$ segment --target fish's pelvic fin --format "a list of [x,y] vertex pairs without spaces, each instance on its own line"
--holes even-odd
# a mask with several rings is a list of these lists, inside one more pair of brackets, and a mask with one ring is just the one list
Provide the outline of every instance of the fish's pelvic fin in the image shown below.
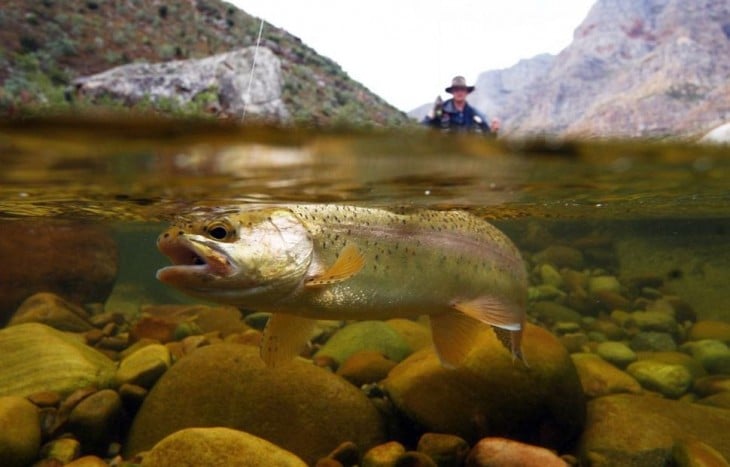
[[523,329],[516,331],[508,330],[493,326],[492,328],[496,336],[506,349],[512,353],[513,361],[519,359],[526,367],[530,367],[524,357],[521,345],[521,341]]
[[521,306],[489,296],[482,296],[471,300],[462,302],[455,302],[452,306],[464,314],[480,321],[493,327],[496,335],[501,342],[512,353],[513,358],[517,358],[526,364],[522,353],[521,340],[525,319],[524,311]]
[[322,273],[305,282],[305,287],[315,287],[333,284],[345,281],[356,275],[364,266],[365,261],[363,256],[354,244],[348,243],[340,252],[335,263]]
[[443,366],[449,368],[454,368],[460,365],[471,350],[480,332],[484,331],[484,327],[479,322],[464,314],[454,311],[450,311],[443,313],[429,316],[431,327],[433,340],[436,351]]
[[270,318],[264,330],[260,348],[260,355],[267,367],[275,367],[289,362],[298,356],[313,333],[316,321],[314,320],[293,315],[274,313]]

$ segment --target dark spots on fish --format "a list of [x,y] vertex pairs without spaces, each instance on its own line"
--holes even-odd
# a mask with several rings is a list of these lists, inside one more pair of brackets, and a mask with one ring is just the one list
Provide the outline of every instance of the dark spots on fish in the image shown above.
[[178,236],[180,236],[184,235],[184,231],[183,230],[179,230],[177,233]]
[[163,235],[163,236],[165,239],[169,238],[169,234],[170,236],[169,232],[165,232]]

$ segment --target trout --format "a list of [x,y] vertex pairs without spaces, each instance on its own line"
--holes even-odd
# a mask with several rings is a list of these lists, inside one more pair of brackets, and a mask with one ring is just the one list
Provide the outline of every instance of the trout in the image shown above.
[[519,251],[503,233],[488,222],[462,211],[388,210],[339,205],[286,205],[249,207],[181,218],[158,237],[158,248],[173,264],[156,272],[159,280],[195,297],[273,313],[263,333],[261,357],[268,366],[276,366],[296,357],[311,336],[317,319],[383,319],[429,315],[434,344],[442,365],[455,368],[465,359],[484,323],[493,327],[497,335],[514,357],[522,360],[521,341],[527,296],[527,274]]

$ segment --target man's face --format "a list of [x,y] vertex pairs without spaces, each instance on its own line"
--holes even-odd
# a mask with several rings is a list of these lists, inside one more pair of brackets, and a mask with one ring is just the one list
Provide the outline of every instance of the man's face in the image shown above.
[[452,88],[452,93],[454,101],[458,102],[462,102],[466,100],[466,95],[467,97],[468,92],[467,88],[463,87],[456,87]]

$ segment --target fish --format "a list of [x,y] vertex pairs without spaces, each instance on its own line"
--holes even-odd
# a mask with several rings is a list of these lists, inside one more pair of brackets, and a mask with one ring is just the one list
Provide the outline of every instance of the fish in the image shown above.
[[158,236],[157,247],[173,263],[156,271],[157,279],[191,296],[253,310],[270,312],[271,316],[262,336],[261,357],[268,367],[280,366],[298,356],[313,333],[318,319],[351,320],[429,317],[435,349],[443,366],[452,369],[462,364],[485,325],[489,325],[514,358],[526,363],[522,353],[522,333],[525,325],[527,294],[527,271],[519,251],[509,238],[492,224],[465,211],[402,208],[388,209],[332,204],[294,204],[286,205],[233,207],[212,212],[182,216]]

